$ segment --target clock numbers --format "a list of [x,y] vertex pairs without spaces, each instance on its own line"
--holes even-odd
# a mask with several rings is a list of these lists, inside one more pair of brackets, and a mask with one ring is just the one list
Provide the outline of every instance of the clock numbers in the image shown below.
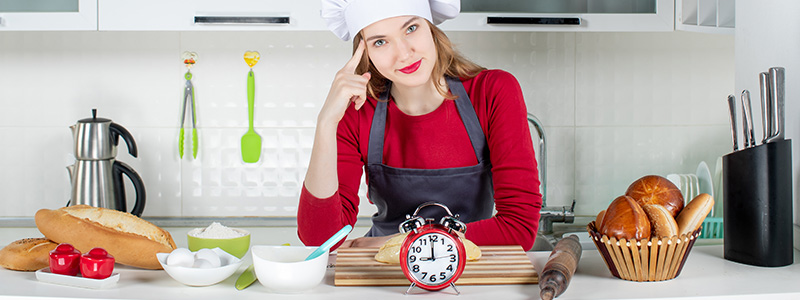
[[454,275],[459,263],[459,258],[455,251],[455,241],[450,237],[440,233],[429,233],[421,236],[414,240],[409,247],[407,262],[412,275],[419,281],[432,285],[447,281]]

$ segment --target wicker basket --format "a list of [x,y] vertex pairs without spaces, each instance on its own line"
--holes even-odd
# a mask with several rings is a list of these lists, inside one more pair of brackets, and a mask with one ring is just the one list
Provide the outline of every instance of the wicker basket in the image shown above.
[[595,223],[593,220],[587,227],[588,232],[613,276],[630,281],[660,281],[672,279],[679,275],[691,249],[700,234],[701,228],[688,235],[683,235],[666,238],[654,238],[642,240],[628,241],[599,234],[595,227]]

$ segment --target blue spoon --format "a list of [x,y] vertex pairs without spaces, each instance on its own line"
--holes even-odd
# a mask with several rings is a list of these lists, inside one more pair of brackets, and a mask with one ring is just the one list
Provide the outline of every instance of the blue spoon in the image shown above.
[[352,231],[352,225],[346,225],[320,246],[314,251],[305,259],[306,261],[311,260],[327,252],[331,247],[337,243],[348,234]]

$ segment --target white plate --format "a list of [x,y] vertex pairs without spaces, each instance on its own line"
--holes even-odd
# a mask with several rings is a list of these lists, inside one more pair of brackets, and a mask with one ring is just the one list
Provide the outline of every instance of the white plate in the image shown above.
[[103,289],[108,288],[116,284],[120,278],[119,273],[114,273],[109,277],[105,279],[95,279],[85,278],[80,275],[73,276],[51,273],[49,266],[48,268],[41,269],[35,272],[36,277],[39,281],[56,284],[93,289]]
[[708,166],[705,161],[701,161],[697,168],[696,173],[697,178],[699,182],[699,193],[706,193],[715,198],[714,186],[713,185],[713,180]]
[[723,181],[722,177],[723,169],[722,157],[718,157],[716,161],[714,176],[714,182],[715,192],[714,197],[715,203],[714,208],[715,212],[714,217],[722,217],[724,196],[723,189]]
[[[699,184],[699,193],[706,193],[711,195],[712,199],[716,200],[715,195],[714,189],[713,182],[710,171],[705,161],[701,161],[697,168],[696,173]],[[715,214],[715,207],[712,205],[712,209],[708,216],[712,218]]]

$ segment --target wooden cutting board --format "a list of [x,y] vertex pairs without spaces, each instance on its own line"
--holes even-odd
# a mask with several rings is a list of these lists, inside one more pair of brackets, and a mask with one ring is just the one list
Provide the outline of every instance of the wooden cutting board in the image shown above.
[[[468,261],[462,274],[456,284],[461,285],[517,284],[537,284],[539,279],[536,271],[530,260],[520,246],[481,246],[482,256],[479,261]],[[403,286],[411,284],[404,275],[399,264],[387,264],[376,261],[374,257],[379,248],[348,248],[338,250],[335,269],[335,286]]]

